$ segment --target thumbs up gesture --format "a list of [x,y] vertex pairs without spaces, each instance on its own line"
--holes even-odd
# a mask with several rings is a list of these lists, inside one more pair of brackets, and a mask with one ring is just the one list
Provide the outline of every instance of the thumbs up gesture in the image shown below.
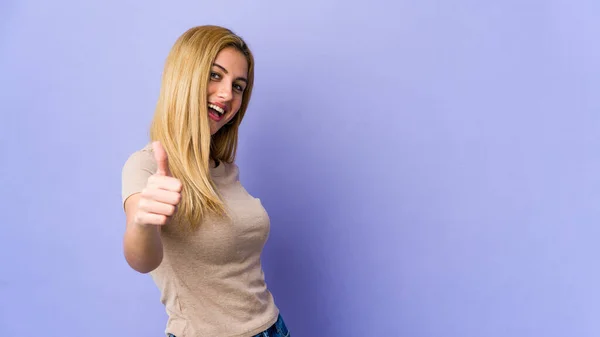
[[168,167],[168,158],[166,153],[160,142],[154,142],[152,145],[157,167],[156,173],[148,178],[146,187],[141,193],[137,209],[134,218],[134,223],[143,226],[147,226],[151,225],[160,226],[167,224],[170,217],[174,214],[181,199],[181,195],[182,185],[180,180],[172,177]]

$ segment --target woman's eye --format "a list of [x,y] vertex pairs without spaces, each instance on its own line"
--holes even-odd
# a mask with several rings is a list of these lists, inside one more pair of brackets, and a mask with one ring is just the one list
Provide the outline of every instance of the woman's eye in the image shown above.
[[214,72],[210,72],[212,73],[210,75],[212,79],[219,79],[220,77],[220,75]]
[[244,89],[241,85],[235,84],[234,87],[237,91],[243,92]]

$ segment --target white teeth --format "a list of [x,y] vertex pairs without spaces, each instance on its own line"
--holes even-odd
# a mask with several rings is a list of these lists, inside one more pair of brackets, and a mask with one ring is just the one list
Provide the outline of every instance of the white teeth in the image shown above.
[[220,107],[214,104],[208,104],[208,107],[211,108],[216,111],[220,114],[224,114],[225,110]]

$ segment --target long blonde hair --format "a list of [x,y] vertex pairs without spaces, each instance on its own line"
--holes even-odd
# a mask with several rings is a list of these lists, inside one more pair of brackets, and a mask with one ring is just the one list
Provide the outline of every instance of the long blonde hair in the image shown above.
[[[160,93],[150,130],[151,141],[160,141],[168,156],[169,168],[173,176],[183,182],[182,197],[175,215],[176,222],[186,221],[192,229],[197,228],[204,216],[209,213],[220,215],[227,215],[225,206],[210,175],[210,160],[232,163],[235,159],[238,139],[238,128],[245,114],[251,96],[254,79],[254,57],[244,40],[228,29],[218,26],[206,25],[191,28],[181,35],[176,41],[167,57],[162,77]],[[215,135],[211,136],[208,118],[207,90],[212,66],[217,54],[226,47],[234,47],[244,55],[248,63],[247,85],[244,92],[240,109],[230,123],[222,127]]]

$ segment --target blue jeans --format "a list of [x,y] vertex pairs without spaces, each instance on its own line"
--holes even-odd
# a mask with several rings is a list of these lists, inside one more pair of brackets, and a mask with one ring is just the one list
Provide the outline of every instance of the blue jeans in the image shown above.
[[[281,315],[280,314],[276,322],[270,327],[266,330],[252,337],[291,337],[291,335],[285,324],[283,319]],[[167,336],[172,337],[177,337],[174,335],[170,334]]]

